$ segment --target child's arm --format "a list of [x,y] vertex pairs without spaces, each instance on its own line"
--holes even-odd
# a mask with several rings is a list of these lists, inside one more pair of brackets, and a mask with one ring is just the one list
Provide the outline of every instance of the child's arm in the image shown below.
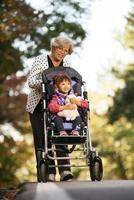
[[53,96],[48,106],[48,108],[51,113],[55,113],[59,112],[59,105],[57,99],[57,97],[55,96]]
[[78,97],[72,97],[74,98],[70,98],[70,102],[73,104],[77,104],[76,105],[81,107],[84,108],[88,108],[89,104],[89,102],[88,101]]
[[57,97],[55,96],[53,96],[51,101],[50,102],[48,106],[49,111],[52,113],[58,113],[60,111],[67,110],[71,110],[75,109],[75,105],[71,103],[64,105],[62,105],[62,106],[58,104]]

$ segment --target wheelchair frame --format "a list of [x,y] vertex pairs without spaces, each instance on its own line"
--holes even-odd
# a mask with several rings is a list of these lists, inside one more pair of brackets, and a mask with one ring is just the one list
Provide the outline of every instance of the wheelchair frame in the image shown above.
[[[47,116],[46,97],[47,93],[46,92],[45,84],[43,82],[42,85],[42,95],[43,101],[44,121],[44,148],[42,149],[37,149],[37,155],[38,159],[37,164],[37,178],[38,182],[48,182],[49,168],[54,167],[88,167],[90,172],[90,177],[92,181],[98,181],[102,180],[103,174],[103,167],[102,160],[98,154],[98,153],[94,147],[92,146],[92,142],[90,130],[90,122],[89,124],[90,116],[90,111],[91,110],[87,109],[86,123],[86,127],[85,124],[82,130],[82,135],[78,136],[73,136],[71,135],[67,136],[63,136],[55,135],[54,132],[54,128],[52,123],[51,126],[51,138],[52,148],[48,148],[48,128],[46,124],[47,120]],[[71,153],[75,150],[76,151],[83,151],[83,156],[76,156],[62,157],[50,156],[49,153],[50,151],[54,152],[56,151],[55,146],[56,145],[61,145],[65,146],[67,145],[71,145],[73,146],[69,149],[65,147],[65,149],[67,153]],[[48,163],[48,159],[56,160],[60,160],[67,159],[72,160],[85,159],[86,163],[85,165],[77,165],[73,164],[67,165],[57,165],[59,164],[53,165],[49,165]],[[86,84],[83,80],[82,84],[83,88],[83,98],[88,100],[88,94],[86,90]],[[82,145],[81,149],[80,147],[74,148],[78,145]]]

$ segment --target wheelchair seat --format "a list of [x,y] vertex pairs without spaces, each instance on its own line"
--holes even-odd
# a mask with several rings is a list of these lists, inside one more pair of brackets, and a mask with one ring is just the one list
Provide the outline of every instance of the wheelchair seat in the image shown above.
[[52,136],[51,140],[53,144],[58,144],[63,145],[68,144],[68,145],[72,144],[70,145],[76,144],[80,144],[85,143],[86,139],[86,136],[81,135],[79,136],[75,136],[71,135],[67,136],[61,136],[55,135],[53,136]]

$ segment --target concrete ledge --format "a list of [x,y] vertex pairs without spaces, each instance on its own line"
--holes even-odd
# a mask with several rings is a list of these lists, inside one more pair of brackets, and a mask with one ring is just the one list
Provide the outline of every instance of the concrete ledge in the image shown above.
[[17,196],[15,200],[67,200],[134,200],[134,181],[132,180],[119,180],[117,181],[103,181],[99,182],[83,181],[62,182],[50,183],[52,182],[44,183],[27,183],[22,186],[20,192]]

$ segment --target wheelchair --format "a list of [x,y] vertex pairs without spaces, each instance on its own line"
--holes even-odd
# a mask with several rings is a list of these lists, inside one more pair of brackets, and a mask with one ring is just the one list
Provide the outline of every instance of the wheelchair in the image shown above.
[[[79,95],[88,100],[88,94],[86,90],[86,83],[82,79],[81,75],[74,69],[70,67],[59,67],[55,68],[49,68],[42,72],[42,99],[43,103],[44,129],[44,149],[37,149],[37,177],[38,182],[44,182],[44,183],[48,181],[49,169],[53,167],[86,167],[89,169],[90,179],[92,181],[101,181],[103,176],[103,165],[102,160],[98,154],[96,150],[92,145],[89,120],[90,120],[90,109],[85,109],[80,110],[80,114],[82,118],[82,121],[80,135],[78,136],[68,135],[71,131],[71,122],[64,122],[65,131],[69,132],[67,136],[62,136],[58,135],[55,131],[54,123],[52,122],[50,114],[47,107],[49,101],[54,93],[53,78],[56,75],[60,73],[65,73],[71,78],[72,82],[72,87],[75,93]],[[69,165],[61,165],[55,164],[54,166],[49,164],[49,160],[53,160],[56,161],[62,159],[69,159],[70,163]],[[59,149],[59,151],[65,151],[69,153],[69,157],[57,157],[56,154],[57,149],[55,145],[62,145],[63,149]],[[81,160],[83,159],[85,160],[85,164],[71,164],[71,160]],[[74,150],[75,152],[82,151],[82,156],[72,156]],[[48,139],[51,143],[51,148],[48,147]]]

